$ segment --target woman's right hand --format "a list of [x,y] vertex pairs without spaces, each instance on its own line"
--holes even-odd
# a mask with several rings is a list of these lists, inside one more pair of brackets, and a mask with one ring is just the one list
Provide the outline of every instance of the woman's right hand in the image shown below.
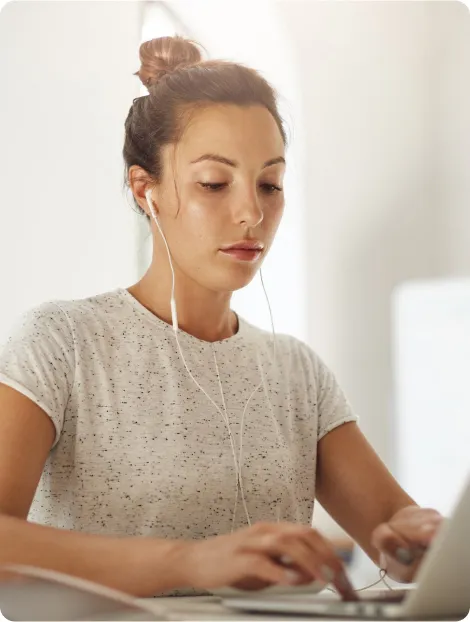
[[349,600],[358,600],[356,595],[346,575],[342,561],[336,555],[331,544],[313,528],[307,526],[288,523],[258,523],[250,527],[242,529],[231,534],[214,537],[200,541],[186,542],[182,550],[183,557],[181,561],[184,567],[182,571],[185,586],[206,589],[230,586],[242,589],[258,589],[273,585],[297,585],[310,583],[314,580],[333,584],[343,598]]

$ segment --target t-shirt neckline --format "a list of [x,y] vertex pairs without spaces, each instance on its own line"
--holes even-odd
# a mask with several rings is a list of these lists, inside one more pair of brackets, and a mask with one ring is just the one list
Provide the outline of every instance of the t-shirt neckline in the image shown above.
[[[236,313],[238,321],[238,329],[235,334],[222,340],[212,342],[200,339],[190,334],[179,328],[178,333],[178,337],[183,339],[187,342],[202,347],[228,347],[241,341],[245,336],[247,325],[245,321]],[[135,310],[156,326],[168,333],[174,334],[172,325],[168,323],[156,315],[139,302],[126,288],[118,288],[115,292],[132,305]]]

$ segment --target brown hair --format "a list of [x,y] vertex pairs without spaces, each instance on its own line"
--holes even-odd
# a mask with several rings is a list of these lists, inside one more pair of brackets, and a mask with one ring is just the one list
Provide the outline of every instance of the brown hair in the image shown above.
[[[149,91],[149,95],[135,98],[125,121],[125,139],[123,151],[125,166],[125,183],[127,187],[130,166],[137,165],[142,168],[157,182],[161,179],[162,167],[160,152],[164,145],[177,142],[187,122],[189,113],[198,108],[212,104],[263,105],[273,116],[286,144],[286,134],[277,107],[276,93],[269,83],[255,70],[236,63],[224,61],[203,61],[199,47],[193,42],[179,36],[158,38],[144,43],[140,46],[141,69],[136,73]],[[135,202],[138,210],[142,212],[140,206]]]

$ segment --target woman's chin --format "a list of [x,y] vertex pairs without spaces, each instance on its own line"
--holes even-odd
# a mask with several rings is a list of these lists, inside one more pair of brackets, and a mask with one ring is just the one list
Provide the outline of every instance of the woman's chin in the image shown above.
[[249,268],[233,270],[224,270],[222,272],[217,280],[217,284],[216,289],[219,291],[233,292],[242,289],[252,281],[260,268],[252,265]]

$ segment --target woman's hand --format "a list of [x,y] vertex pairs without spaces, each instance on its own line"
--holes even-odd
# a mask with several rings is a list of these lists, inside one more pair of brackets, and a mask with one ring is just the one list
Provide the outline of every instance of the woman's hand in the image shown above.
[[415,506],[408,506],[397,512],[388,523],[383,523],[376,528],[372,535],[372,544],[380,553],[380,566],[387,570],[387,574],[393,579],[402,582],[411,582],[414,578],[426,551],[436,534],[444,519],[440,513],[432,509],[425,509]]
[[258,589],[272,585],[297,585],[310,583],[315,580],[333,584],[341,595],[348,600],[358,599],[346,575],[342,562],[336,555],[331,544],[316,531],[310,527],[287,523],[259,523],[229,535],[223,535],[201,541],[184,543],[182,562],[185,568],[184,581],[187,586],[208,589],[229,586],[245,589]]

